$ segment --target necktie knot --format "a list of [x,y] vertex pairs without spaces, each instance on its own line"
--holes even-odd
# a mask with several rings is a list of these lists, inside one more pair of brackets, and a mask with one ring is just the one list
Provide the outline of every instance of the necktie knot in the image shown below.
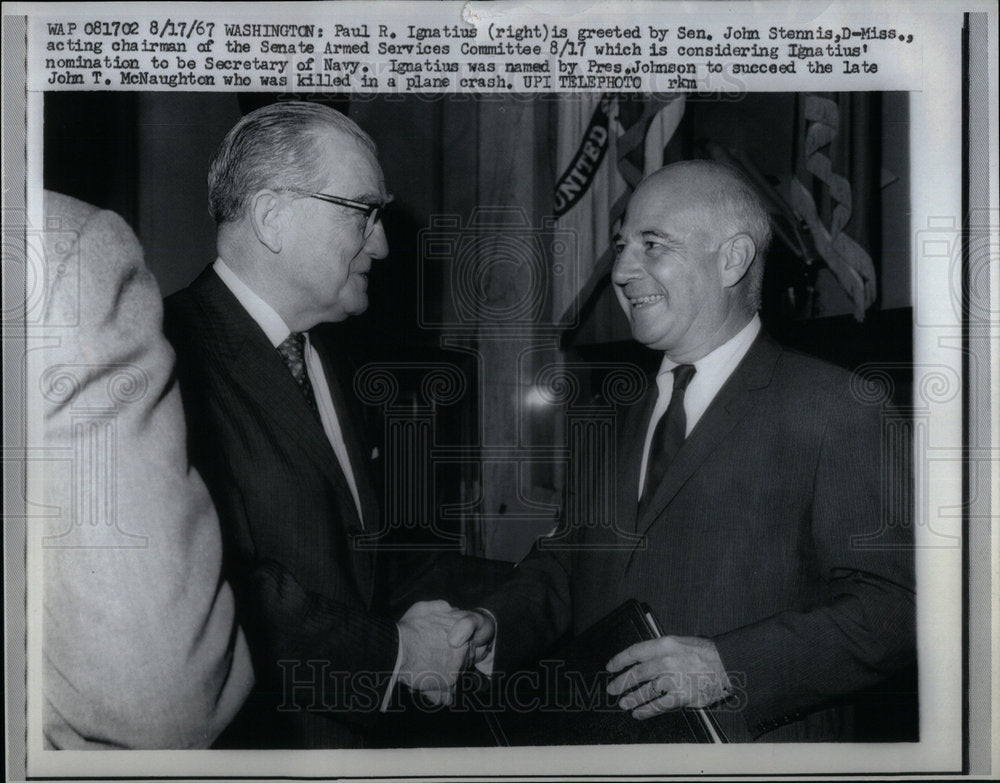
[[318,414],[314,393],[308,375],[305,362],[305,334],[292,332],[276,349],[284,361],[296,383],[305,397],[311,409]]
[[292,332],[277,348],[278,352],[282,357],[294,377],[298,381],[300,377],[305,371],[304,353],[305,343],[305,334]]
[[675,392],[679,391],[683,392],[689,384],[695,373],[696,369],[694,365],[686,364],[675,366],[672,371],[673,375],[673,389]]

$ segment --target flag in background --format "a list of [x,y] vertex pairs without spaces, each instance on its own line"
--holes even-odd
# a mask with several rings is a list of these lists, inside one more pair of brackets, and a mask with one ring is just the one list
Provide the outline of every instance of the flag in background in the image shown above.
[[[862,323],[866,311],[875,301],[877,293],[877,274],[870,255],[846,230],[853,213],[853,185],[846,177],[835,171],[829,152],[832,143],[841,132],[844,111],[836,101],[816,95],[807,95],[804,100],[800,143],[801,151],[794,176],[790,184],[790,203],[795,212],[810,230],[817,252],[831,271],[851,302],[855,319]],[[814,197],[816,190],[824,195],[829,204],[828,217],[821,214]]]
[[610,271],[613,260],[612,237],[619,227],[629,197],[642,178],[662,166],[664,149],[681,121],[684,111],[684,94],[663,96],[574,94],[561,97],[558,109],[556,161],[561,174],[554,188],[554,214],[559,229],[573,231],[577,239],[578,272],[564,279],[576,281],[578,287],[557,286],[553,292],[553,309],[565,326],[574,326],[579,311]]

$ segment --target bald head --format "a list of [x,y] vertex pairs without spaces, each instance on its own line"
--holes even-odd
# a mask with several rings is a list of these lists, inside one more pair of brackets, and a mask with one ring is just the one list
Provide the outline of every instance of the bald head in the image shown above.
[[652,173],[639,184],[633,198],[645,190],[657,196],[673,192],[682,192],[704,215],[706,226],[714,229],[719,239],[741,233],[748,235],[754,243],[755,259],[741,284],[745,305],[752,314],[760,308],[765,258],[770,245],[772,234],[770,218],[754,188],[741,173],[728,166],[709,160],[691,160],[668,165]]
[[770,237],[769,219],[752,188],[736,171],[709,161],[691,161],[664,167],[641,182],[630,200],[622,227],[616,238],[617,255],[612,276],[618,298],[628,318],[635,340],[663,352],[679,363],[696,361],[727,341],[749,322],[758,308],[763,255]]

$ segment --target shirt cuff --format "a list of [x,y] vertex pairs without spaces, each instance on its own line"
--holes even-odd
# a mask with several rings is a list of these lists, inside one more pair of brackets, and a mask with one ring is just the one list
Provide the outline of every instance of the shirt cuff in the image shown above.
[[499,630],[497,620],[494,614],[488,610],[483,608],[477,608],[476,610],[486,615],[492,620],[494,628],[494,633],[486,654],[483,659],[475,664],[476,670],[487,677],[491,677],[493,673],[495,657],[496,646]]
[[397,640],[397,654],[393,672],[382,701],[380,708],[380,712],[384,713],[388,711],[390,706],[393,694],[399,677],[402,658],[402,649],[401,640]]

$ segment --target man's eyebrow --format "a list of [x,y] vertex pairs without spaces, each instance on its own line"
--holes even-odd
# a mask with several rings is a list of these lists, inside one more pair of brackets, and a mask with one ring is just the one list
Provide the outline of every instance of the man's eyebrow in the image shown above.
[[[667,241],[673,241],[674,238],[669,234],[653,229],[648,229],[640,232],[640,236],[644,239],[651,238],[655,238]],[[612,239],[612,244],[616,244],[620,242],[625,242],[621,232],[616,232]]]

